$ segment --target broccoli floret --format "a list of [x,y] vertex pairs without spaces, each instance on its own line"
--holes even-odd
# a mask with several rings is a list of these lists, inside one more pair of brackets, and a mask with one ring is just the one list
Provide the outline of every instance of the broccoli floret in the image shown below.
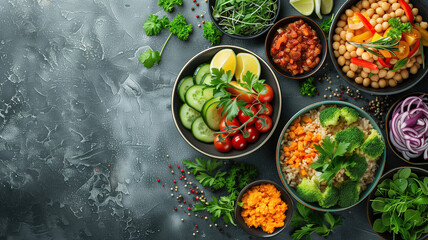
[[359,198],[359,194],[360,188],[359,182],[355,181],[346,181],[341,184],[339,191],[339,198],[338,205],[341,207],[347,207],[352,205],[358,202]]
[[335,141],[338,143],[342,142],[346,143],[350,143],[347,149],[347,152],[351,153],[352,152],[363,144],[364,140],[364,134],[361,130],[354,126],[352,126],[348,128],[337,133],[336,133],[335,137]]
[[343,107],[341,110],[341,117],[345,120],[348,125],[352,123],[357,121],[359,116],[358,112],[355,109],[347,107]]
[[311,202],[315,202],[319,200],[321,195],[321,191],[320,188],[319,183],[316,177],[311,178],[313,179],[304,178],[301,183],[297,186],[297,191],[299,195],[304,201]]
[[371,134],[368,137],[364,142],[361,147],[362,152],[366,155],[371,158],[375,158],[380,156],[383,152],[385,147],[385,143],[382,140],[377,130],[372,130]]
[[328,186],[322,194],[319,200],[319,205],[324,208],[329,208],[337,204],[337,203],[339,199],[339,191],[336,187],[332,186]]
[[337,108],[333,107],[331,107],[324,109],[320,114],[319,119],[322,127],[330,126],[334,126],[338,124],[339,119],[341,111]]
[[359,181],[366,171],[368,166],[367,162],[364,157],[362,157],[357,154],[352,154],[351,156],[347,157],[347,161],[352,163],[352,162],[356,164],[352,165],[348,165],[344,168],[346,169],[345,173],[351,180],[355,181]]

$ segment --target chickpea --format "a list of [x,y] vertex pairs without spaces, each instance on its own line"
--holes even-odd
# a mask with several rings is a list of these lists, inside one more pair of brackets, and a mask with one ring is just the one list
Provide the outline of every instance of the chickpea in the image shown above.
[[337,24],[337,27],[339,27],[343,28],[346,24],[346,22],[342,20],[339,20]]
[[389,86],[394,87],[398,84],[397,83],[395,80],[391,79],[389,80],[388,81]]
[[363,71],[360,73],[361,77],[366,78],[368,77],[369,73],[368,73],[364,71]]
[[418,15],[415,17],[415,21],[418,23],[422,22],[422,16],[420,15]]
[[390,18],[390,14],[384,14],[383,17],[384,22],[387,22]]
[[340,45],[339,48],[338,52],[339,50],[339,54],[343,55],[346,51],[346,49],[345,45]]
[[420,68],[420,64],[418,63],[413,64],[419,69]]
[[411,58],[405,66],[405,68],[410,68],[414,65],[415,61],[412,61]]
[[340,34],[340,36],[342,40],[346,40],[346,31],[342,31]]
[[349,9],[348,8],[345,12],[346,16],[351,17],[354,15],[354,14],[353,10]]
[[395,13],[397,17],[400,17],[404,15],[404,10],[400,8],[396,10]]
[[378,14],[374,14],[371,18],[375,20],[376,20],[380,17],[379,16]]
[[398,60],[394,58],[390,60],[390,64],[395,65],[393,64],[397,63]]
[[388,0],[389,3],[392,4],[397,2],[397,0]]
[[372,3],[370,7],[373,9],[377,9],[375,8],[379,7],[379,4],[375,2],[373,3]]
[[350,53],[351,57],[356,58],[359,56],[357,55],[356,51],[353,51]]
[[374,27],[377,32],[381,32],[383,29],[382,24],[378,24]]
[[334,52],[334,56],[337,58],[341,55],[339,53],[336,49]]
[[418,71],[418,69],[416,65],[413,65],[410,69],[410,73],[412,74],[416,74]]
[[393,77],[395,74],[395,72],[391,70],[390,69],[387,73],[386,78],[389,79],[393,78]]
[[408,17],[404,15],[402,16],[401,17],[401,22],[403,22],[404,23],[409,21]]
[[379,76],[380,78],[384,78],[387,74],[387,71],[383,69],[379,71]]
[[344,40],[340,40],[340,44],[343,45],[345,45],[345,41]]
[[357,56],[362,56],[363,52],[364,54],[364,49],[360,48],[357,48],[356,52]]
[[410,3],[408,4],[411,9],[413,8],[413,4]]
[[343,30],[343,28],[341,27],[337,27],[335,30],[336,35],[337,34],[340,34]]
[[371,87],[375,88],[379,88],[379,86],[378,82],[371,82]]
[[400,72],[402,73],[400,73],[403,79],[407,79],[409,76],[409,71],[406,69],[405,69]]
[[334,36],[333,34],[333,40],[338,42],[338,41],[342,40],[341,39],[339,34],[335,34]]
[[346,21],[347,19],[347,18],[346,14],[342,14],[340,17],[341,20]]
[[391,12],[390,14],[390,18],[395,18],[396,16],[395,12]]
[[[346,73],[350,70],[349,66],[346,65],[342,67],[342,71]],[[401,75],[400,74],[400,76],[401,76]]]
[[378,7],[377,9],[376,7],[376,12],[379,16],[383,16],[385,12],[385,11],[382,7]]
[[369,0],[369,4],[371,4],[377,1],[375,0]]
[[402,80],[402,75],[399,73],[395,73],[395,75],[393,77],[394,81],[395,79],[399,84]]
[[356,47],[350,44],[346,44],[348,45],[346,47],[347,51],[351,52],[356,50]]
[[376,20],[374,19],[370,19],[369,21],[372,26],[373,24],[373,26],[377,24]]
[[390,4],[386,2],[382,2],[384,3],[381,3],[381,8],[385,11],[389,10],[390,6]]
[[418,64],[422,64],[423,63],[422,56],[418,56],[416,59],[416,61]]
[[370,57],[370,55],[366,52],[365,51],[362,55],[362,59],[364,60],[368,60]]
[[374,12],[374,9],[371,9],[371,8],[366,11],[367,16],[371,18],[374,14],[375,10]]
[[350,52],[346,51],[348,52],[345,52],[343,56],[346,58],[344,59],[351,59],[351,55]]
[[387,85],[387,83],[385,79],[380,79],[378,83],[380,88],[385,88]]
[[338,50],[340,45],[340,43],[336,41],[332,44],[333,48],[333,49]]
[[355,81],[357,84],[362,84],[363,82],[363,78],[361,77],[357,77],[356,76]]
[[363,7],[362,8],[362,3],[360,0],[358,3],[357,1],[356,7],[361,10]]
[[382,27],[383,31],[386,31],[389,27],[389,23],[386,21],[382,23]]
[[347,32],[346,36],[346,40],[349,41],[351,41],[352,37],[354,37],[354,34],[351,32]]
[[371,82],[369,78],[364,78],[363,81],[363,86],[367,87],[368,86],[369,86]]
[[352,6],[351,9],[353,12],[360,12],[360,9],[355,6]]
[[365,9],[363,9],[359,12],[363,14],[364,13],[368,10]]
[[377,70],[371,70],[370,72],[373,74],[378,74],[379,72],[378,68]]
[[369,1],[365,0],[363,0],[362,3],[362,7],[366,9],[368,9],[370,5]]
[[348,25],[344,25],[346,26],[342,29],[346,31],[349,29]]
[[427,29],[428,27],[428,23],[426,22],[421,22],[420,25],[423,29]]
[[400,4],[398,3],[393,3],[391,6],[392,10],[395,11],[400,8]]
[[345,63],[345,65],[350,66],[350,62],[351,64],[350,60],[346,60]]
[[419,11],[418,8],[414,8],[412,9],[412,13],[414,16],[418,15]]
[[382,24],[384,22],[383,17],[380,17],[376,19],[376,21],[378,24]]
[[372,55],[372,57],[374,61],[378,61],[378,56]]
[[350,66],[351,71],[352,71],[356,72],[358,69],[359,68],[358,65],[357,65],[353,63],[351,63]]
[[379,80],[379,76],[380,75],[374,74],[370,77],[371,81],[373,81],[377,82]]
[[353,71],[347,71],[347,74],[346,75],[350,78],[354,78],[355,76],[355,72]]
[[344,56],[340,56],[337,61],[337,63],[341,66],[343,66],[345,64],[345,60]]

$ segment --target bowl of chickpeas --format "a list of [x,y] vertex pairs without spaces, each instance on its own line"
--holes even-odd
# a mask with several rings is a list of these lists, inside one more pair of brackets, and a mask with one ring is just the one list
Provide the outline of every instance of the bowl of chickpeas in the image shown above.
[[[422,0],[349,0],[341,7],[334,19],[329,34],[329,52],[336,69],[345,81],[363,91],[380,95],[396,94],[405,91],[415,85],[424,78],[428,70],[428,64],[425,57],[428,53],[423,47],[425,43],[428,47],[428,39],[424,39],[427,33],[428,23],[428,13],[418,10],[428,8],[427,3]],[[403,25],[407,29],[401,34],[397,35],[397,29],[403,29]]]

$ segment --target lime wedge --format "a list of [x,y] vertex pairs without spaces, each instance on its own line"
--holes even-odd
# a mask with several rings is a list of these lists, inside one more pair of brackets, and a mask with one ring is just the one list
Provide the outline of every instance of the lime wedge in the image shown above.
[[333,6],[333,0],[321,0],[321,13],[324,15],[330,14],[332,10]]
[[314,0],[290,0],[289,3],[300,13],[306,16],[308,16],[312,14],[314,10]]
[[322,19],[321,10],[321,0],[314,0],[315,2],[315,11],[316,15],[320,18],[318,19]]

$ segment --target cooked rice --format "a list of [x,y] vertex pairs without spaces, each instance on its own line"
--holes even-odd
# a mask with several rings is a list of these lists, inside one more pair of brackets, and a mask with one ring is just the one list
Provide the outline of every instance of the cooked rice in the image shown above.
[[[323,104],[320,108],[311,110],[303,115],[299,116],[300,120],[304,115],[314,120],[310,123],[303,123],[302,126],[306,132],[311,132],[314,134],[320,134],[323,140],[327,136],[333,137],[338,132],[351,126],[355,126],[364,132],[365,137],[367,138],[373,128],[368,119],[360,117],[357,121],[349,125],[341,121],[337,126],[331,126],[324,128],[320,126],[319,115],[322,110],[326,108]],[[305,160],[302,161],[299,167],[291,168],[289,164],[284,164],[288,159],[284,154],[283,148],[285,146],[289,147],[291,143],[291,139],[288,137],[289,129],[287,129],[284,135],[284,137],[281,143],[281,168],[288,184],[294,188],[301,182],[303,178],[308,177],[310,178],[315,175],[318,176],[322,173],[313,170]],[[380,158],[372,159],[365,157],[368,164],[368,168],[360,181],[360,191],[364,191],[371,182],[373,182],[375,172],[378,167],[377,160]],[[345,169],[340,169],[333,179],[333,185],[338,186],[348,178],[345,173]],[[302,169],[306,170],[308,176],[302,176],[300,173]],[[326,181],[324,181],[320,184],[325,187]],[[317,162],[318,155],[312,160]]]

